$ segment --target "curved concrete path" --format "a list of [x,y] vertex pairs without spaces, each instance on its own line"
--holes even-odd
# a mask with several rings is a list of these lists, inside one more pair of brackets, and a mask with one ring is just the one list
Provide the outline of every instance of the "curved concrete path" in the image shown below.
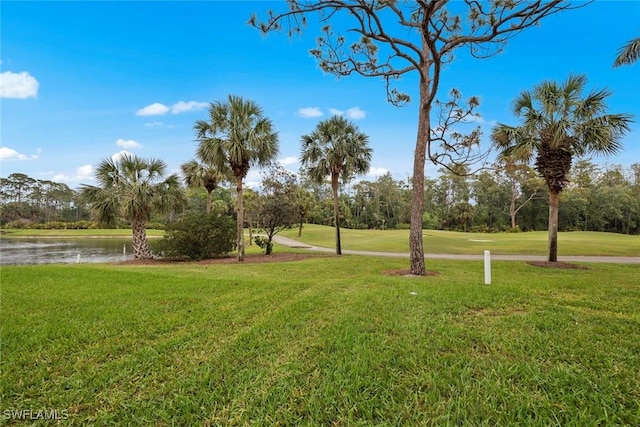
[[[580,262],[603,263],[640,264],[640,257],[612,256],[564,256],[557,259],[561,262]],[[303,243],[293,239],[277,235],[272,238],[276,243],[293,248],[297,248],[320,252],[335,253],[335,248],[331,248],[315,246]],[[491,254],[491,260],[528,261],[547,261],[546,256],[538,255],[495,255]],[[479,260],[480,261],[484,259],[484,254],[472,255],[450,254],[425,254],[426,259]],[[349,250],[342,249],[342,254],[377,256],[406,258],[410,257],[408,253],[384,252]]]

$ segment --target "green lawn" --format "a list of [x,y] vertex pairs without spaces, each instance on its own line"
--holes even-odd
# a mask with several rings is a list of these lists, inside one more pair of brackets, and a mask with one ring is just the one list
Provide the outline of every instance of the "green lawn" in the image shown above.
[[[468,233],[433,230],[423,230],[425,253],[474,254],[482,254],[485,249],[495,254],[520,254],[543,255],[548,253],[547,243],[548,235],[546,231],[519,233]],[[640,236],[634,236],[610,233],[590,232],[560,232],[559,237],[558,250],[560,256],[579,256],[583,255],[604,256],[640,256]],[[355,250],[400,252],[408,252],[409,230],[359,230],[341,229],[341,239],[342,249]],[[297,238],[297,229],[286,230],[280,234],[317,246],[335,247],[335,230],[331,227],[308,224],[304,226],[302,236]]]
[[71,417],[62,425],[266,425],[361,426],[378,425],[544,425],[640,425],[640,285],[637,265],[591,264],[589,270],[567,270],[533,267],[521,262],[494,262],[492,286],[484,286],[481,262],[429,261],[429,268],[440,274],[422,278],[383,275],[383,271],[406,268],[406,260],[389,258],[316,256],[301,261],[263,264],[75,265],[8,266],[2,268],[0,409],[59,410]]
[[[547,243],[548,235],[546,231],[519,233],[468,233],[432,230],[423,230],[425,253],[447,254],[482,254],[484,250],[489,250],[494,254],[517,254],[544,255],[548,254]],[[559,256],[640,256],[640,236],[634,236],[610,233],[590,232],[559,232]],[[404,253],[408,252],[408,230],[359,230],[341,229],[342,248],[348,250],[382,251]],[[4,237],[54,237],[58,238],[97,237],[110,237],[127,238],[131,237],[131,229],[97,229],[95,230],[4,230]],[[305,224],[301,238],[297,237],[297,228],[283,231],[280,235],[300,240],[304,243],[327,247],[335,247],[335,232],[333,227]],[[159,237],[164,234],[164,230],[146,230],[149,237]],[[248,238],[245,243],[249,249]]]

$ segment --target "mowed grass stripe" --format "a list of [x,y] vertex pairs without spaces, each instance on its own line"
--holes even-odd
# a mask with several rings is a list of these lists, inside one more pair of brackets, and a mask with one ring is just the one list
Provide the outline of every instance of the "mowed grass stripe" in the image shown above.
[[267,264],[97,265],[10,267],[2,268],[2,403],[9,408],[54,408],[70,410],[71,424],[192,425],[487,425],[532,425],[637,424],[640,420],[640,346],[640,332],[638,266],[594,264],[587,270],[542,269],[517,262],[494,262],[494,285],[482,286],[482,263],[441,261],[427,263],[439,275],[422,278],[383,275],[384,270],[405,268],[406,260],[346,256],[316,257],[296,262]]
[[[494,254],[506,255],[511,254],[544,255],[548,254],[548,232],[542,231],[515,233],[467,233],[437,230],[423,230],[423,243],[425,253],[449,254],[482,254],[484,250],[489,250]],[[640,256],[640,236],[595,232],[560,232],[558,239],[558,256]],[[341,229],[341,249],[408,253],[409,230],[361,230]],[[335,247],[335,232],[333,227],[305,224],[302,234],[299,238],[295,229],[282,231],[281,235],[296,239],[307,244],[326,247]]]

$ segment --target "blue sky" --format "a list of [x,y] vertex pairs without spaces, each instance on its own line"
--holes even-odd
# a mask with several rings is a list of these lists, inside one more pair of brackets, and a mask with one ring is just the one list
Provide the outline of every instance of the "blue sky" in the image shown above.
[[[0,5],[1,34],[0,65],[0,177],[16,172],[71,185],[92,184],[93,169],[101,159],[126,151],[142,157],[164,159],[170,172],[178,172],[180,164],[194,158],[196,145],[192,126],[195,120],[206,119],[206,105],[234,93],[257,102],[279,131],[281,163],[294,172],[299,168],[300,136],[312,131],[318,122],[337,112],[353,120],[369,137],[374,153],[369,180],[389,170],[396,179],[406,179],[411,173],[418,110],[415,103],[399,109],[387,103],[383,80],[354,76],[338,79],[322,72],[307,51],[315,46],[316,28],[309,28],[303,36],[291,39],[281,32],[264,37],[246,23],[253,11],[263,16],[270,7],[281,11],[285,2],[254,1],[162,2],[49,2],[3,1]],[[512,39],[501,54],[486,60],[474,60],[461,50],[443,73],[440,98],[455,86],[465,97],[479,96],[484,149],[492,126],[498,122],[517,124],[509,109],[514,97],[544,80],[564,81],[571,73],[588,75],[589,89],[610,88],[614,94],[609,98],[610,112],[627,112],[637,117],[631,133],[624,139],[624,151],[614,157],[592,159],[598,162],[627,166],[640,160],[640,62],[614,69],[611,64],[620,46],[640,34],[640,1],[613,1],[599,0],[585,7],[553,16]],[[250,185],[260,180],[259,170],[252,170],[246,181]],[[415,96],[417,87],[409,76],[403,84]],[[433,175],[437,167],[427,164],[427,174]]]

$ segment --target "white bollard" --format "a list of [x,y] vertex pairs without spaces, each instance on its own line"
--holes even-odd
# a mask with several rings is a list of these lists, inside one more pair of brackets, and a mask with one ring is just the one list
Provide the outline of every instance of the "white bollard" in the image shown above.
[[80,255],[79,253],[77,254],[76,263],[80,263]]
[[490,251],[484,251],[484,281],[486,285],[492,284],[491,283],[491,262]]
[[126,244],[124,244],[123,247],[123,260],[126,260]]

